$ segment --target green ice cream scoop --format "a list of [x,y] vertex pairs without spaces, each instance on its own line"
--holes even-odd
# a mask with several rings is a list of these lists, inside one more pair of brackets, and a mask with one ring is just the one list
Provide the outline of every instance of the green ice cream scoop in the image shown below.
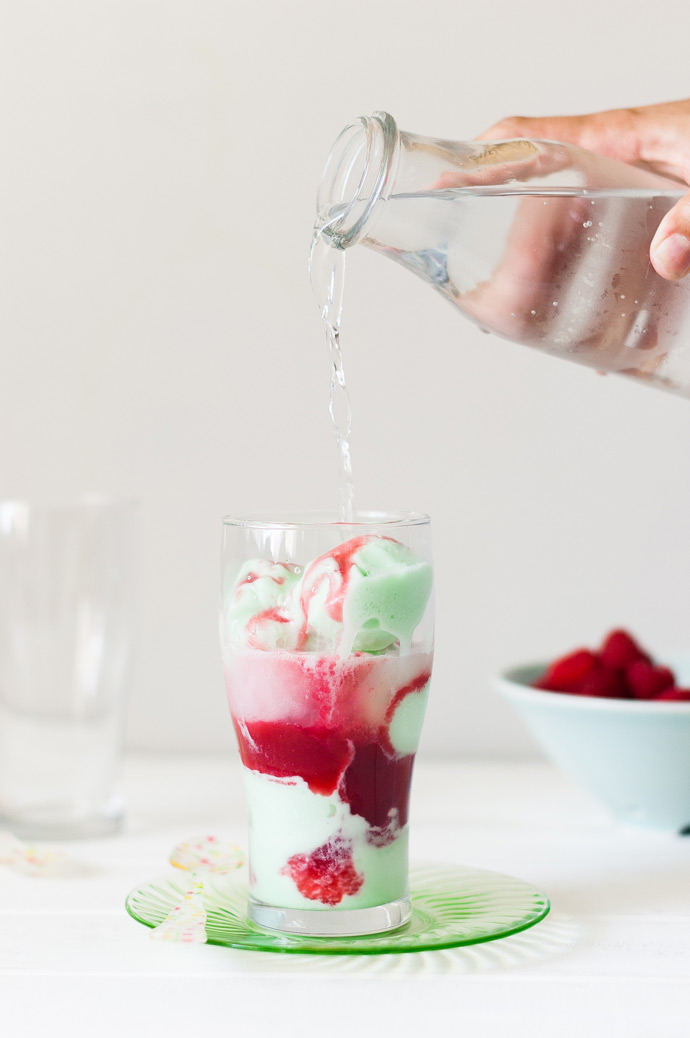
[[412,636],[423,617],[432,588],[432,568],[402,544],[389,538],[371,536],[355,555],[343,604],[343,644],[352,636],[352,650],[371,652],[385,650],[398,640],[403,650],[409,649]]
[[366,535],[346,542],[312,562],[305,570],[300,589],[294,589],[302,613],[304,646],[308,648],[336,650],[343,655],[353,651],[380,652],[399,642],[403,651],[408,650],[414,631],[421,621],[431,592],[432,567],[395,539],[376,535]]
[[278,647],[293,648],[298,634],[290,610],[290,592],[299,580],[299,567],[258,558],[246,562],[239,571],[232,594],[226,606],[232,644],[261,649],[270,649]]
[[432,567],[397,540],[371,533],[347,541],[309,563],[302,574],[298,566],[254,558],[241,568],[226,608],[231,640],[235,645],[264,650],[281,649],[348,654],[352,652],[381,652],[399,643],[401,652],[409,651],[413,634],[423,618],[432,587]]

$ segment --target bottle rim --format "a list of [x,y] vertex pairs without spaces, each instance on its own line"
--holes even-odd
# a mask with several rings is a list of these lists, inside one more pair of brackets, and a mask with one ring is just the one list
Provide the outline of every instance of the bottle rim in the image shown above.
[[317,232],[325,234],[336,248],[344,249],[356,243],[362,236],[374,208],[380,200],[386,200],[390,193],[400,150],[400,134],[395,120],[387,112],[376,112],[371,116],[363,116],[346,126],[333,144],[322,173],[317,198]]

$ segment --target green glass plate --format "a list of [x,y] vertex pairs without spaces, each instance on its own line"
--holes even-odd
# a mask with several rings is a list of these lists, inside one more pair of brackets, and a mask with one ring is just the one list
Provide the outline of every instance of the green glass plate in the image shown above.
[[[246,880],[238,873],[221,876],[205,875],[203,879],[203,901],[206,914],[206,932],[208,943],[234,948],[289,953],[332,954],[374,954],[411,952],[448,948],[490,941],[523,931],[544,919],[550,908],[547,898],[526,882],[499,873],[466,867],[429,865],[414,867],[409,871],[413,912],[410,921],[398,930],[384,934],[355,937],[311,937],[286,935],[264,930],[248,920],[246,908],[247,891]],[[133,890],[126,900],[127,911],[137,921],[149,927],[157,927],[179,903],[191,885],[188,873],[163,878]]]

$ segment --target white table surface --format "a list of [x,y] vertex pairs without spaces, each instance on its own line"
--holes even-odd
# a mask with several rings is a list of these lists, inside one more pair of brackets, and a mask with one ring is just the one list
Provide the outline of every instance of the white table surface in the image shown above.
[[219,1035],[319,1036],[445,1033],[490,1036],[614,1036],[660,1038],[690,1034],[690,839],[615,826],[598,806],[545,763],[439,763],[419,758],[416,766],[412,811],[412,858],[465,864],[521,876],[551,898],[552,913],[534,929],[505,939],[468,948],[414,954],[375,956],[291,956],[156,941],[124,912],[123,901],[128,890],[173,869],[166,864],[168,852],[182,839],[213,832],[245,845],[245,819],[239,771],[235,761],[136,757],[127,761],[128,819],[121,836],[62,845],[84,873],[79,878],[29,877],[0,866],[0,1036]]

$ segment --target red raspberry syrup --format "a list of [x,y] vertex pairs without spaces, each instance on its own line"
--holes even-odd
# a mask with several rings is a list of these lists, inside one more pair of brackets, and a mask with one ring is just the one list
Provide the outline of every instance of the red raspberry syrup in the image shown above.
[[[302,778],[313,793],[326,796],[337,793],[341,800],[349,804],[352,813],[365,819],[368,825],[367,841],[375,846],[384,846],[393,841],[407,821],[414,753],[397,754],[390,740],[389,726],[397,708],[408,695],[421,692],[431,679],[428,669],[404,687],[393,692],[383,723],[377,728],[328,727],[324,724],[307,726],[281,721],[234,721],[242,762],[246,768],[280,779]],[[290,876],[304,897],[330,906],[340,903],[343,897],[358,892],[364,880],[354,869],[351,842],[337,832],[326,843],[307,853],[293,855],[281,871]]]
[[256,721],[239,724],[234,721],[242,762],[249,769],[278,778],[289,778],[298,776],[304,779],[312,792],[330,796],[337,789],[342,773],[352,758],[353,752],[350,742],[336,731],[330,730],[323,726],[305,727],[280,721]]
[[330,906],[338,905],[346,895],[355,895],[364,883],[364,876],[357,872],[354,866],[351,841],[345,839],[341,833],[337,833],[324,844],[308,854],[298,854],[291,857],[281,871],[292,878],[301,894],[306,898]]

